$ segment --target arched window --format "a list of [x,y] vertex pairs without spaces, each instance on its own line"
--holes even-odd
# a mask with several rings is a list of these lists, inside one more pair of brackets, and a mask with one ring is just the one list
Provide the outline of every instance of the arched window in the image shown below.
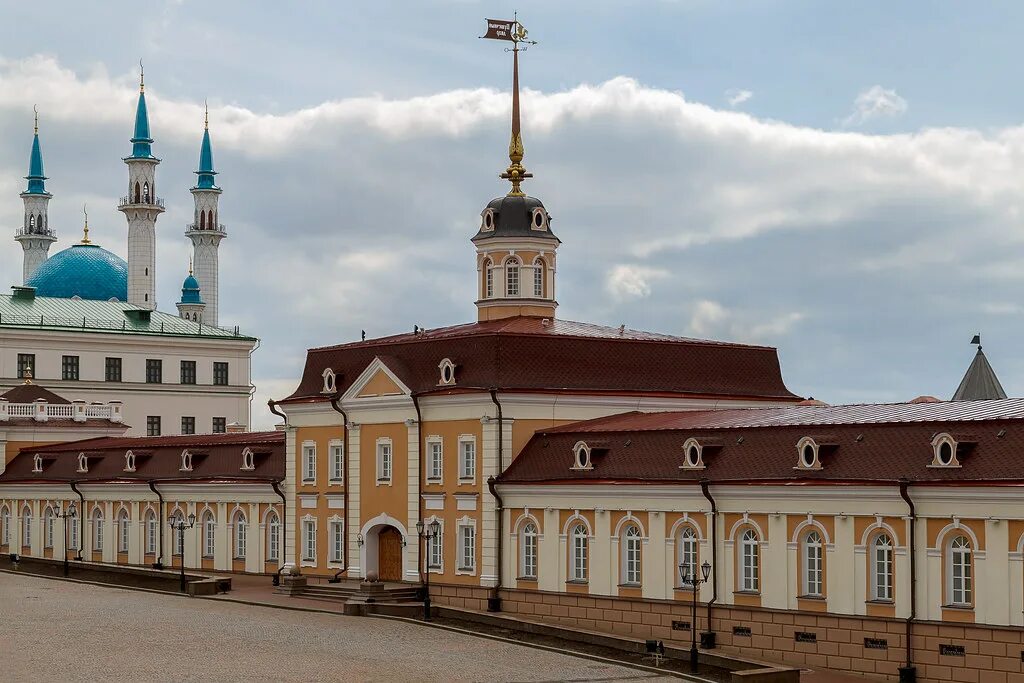
[[641,549],[642,539],[640,530],[636,525],[630,524],[624,530],[622,544],[622,579],[624,584],[634,584],[639,585],[641,581]]
[[36,224],[36,220],[35,215],[31,214],[29,216],[29,220],[28,227],[31,233],[34,229]]
[[201,211],[199,216],[200,220],[199,228],[202,230],[206,230],[206,215],[205,211]]
[[145,529],[146,541],[145,550],[146,554],[155,554],[157,547],[157,522],[156,515],[151,509],[146,513],[145,522]]
[[234,557],[237,559],[244,559],[246,555],[247,521],[244,512],[238,511],[235,518],[234,525]]
[[122,554],[128,553],[129,549],[129,531],[130,533],[129,516],[127,510],[122,509],[119,514],[118,521],[118,552]]
[[37,214],[37,226],[40,233],[44,232],[45,226],[43,216],[42,214]]
[[571,581],[580,582],[586,582],[588,575],[588,532],[586,527],[583,523],[575,525],[570,534],[570,570],[569,575]]
[[279,559],[280,537],[280,522],[276,512],[272,512],[268,515],[267,530],[267,558],[271,561],[276,561]]
[[543,260],[539,257],[533,261],[533,296],[536,298],[543,298],[544,294],[544,281],[545,265]]
[[508,259],[505,263],[506,285],[505,297],[520,297],[520,269],[521,263],[516,257]]
[[93,512],[92,518],[93,534],[93,550],[98,552],[103,550],[103,544],[104,540],[103,533],[103,515],[101,510],[97,508]]
[[746,529],[741,536],[741,558],[740,590],[750,592],[759,592],[759,541],[757,533],[754,529]]
[[170,518],[171,525],[172,547],[172,555],[179,556],[183,556],[183,545],[182,532],[178,531],[178,526],[183,523],[184,517],[181,511],[176,511]]
[[[684,573],[692,577],[697,576],[698,566],[698,553],[697,536],[693,528],[685,525],[678,536],[677,545],[678,565],[685,567]],[[685,588],[689,587],[684,585]]]
[[871,546],[871,575],[872,579],[871,590],[871,599],[879,601],[893,601],[893,542],[888,534],[882,533],[875,537]]
[[136,182],[134,190],[134,203],[139,204],[141,197],[141,193],[140,186],[138,182]]
[[148,182],[143,183],[143,202],[149,205],[150,201],[150,190]]
[[0,546],[10,546],[10,525],[11,517],[9,509],[5,506],[0,507]]
[[51,507],[47,506],[45,510],[43,519],[44,523],[43,529],[44,535],[44,548],[53,548],[54,532],[54,513]]
[[484,298],[492,298],[494,295],[494,285],[493,262],[488,258],[484,260],[482,267],[484,272]]
[[803,595],[819,597],[823,595],[823,545],[821,535],[815,530],[810,532],[805,536],[803,544],[804,570]]
[[32,539],[32,513],[30,508],[26,506],[23,511],[22,547],[30,547]]
[[215,554],[215,540],[216,524],[214,516],[212,512],[208,510],[203,514],[202,528],[203,540],[203,558],[213,558]]
[[216,227],[212,210],[208,212],[208,228],[215,231]]
[[972,554],[971,543],[964,535],[957,535],[949,543],[947,553],[947,582],[949,603],[953,605],[968,607],[973,605]]
[[523,578],[535,579],[537,576],[537,556],[538,550],[537,527],[533,522],[528,522],[523,527],[520,534],[520,576]]

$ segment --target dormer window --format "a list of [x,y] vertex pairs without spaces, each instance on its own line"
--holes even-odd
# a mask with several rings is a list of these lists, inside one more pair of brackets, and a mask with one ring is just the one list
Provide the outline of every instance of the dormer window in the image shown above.
[[252,450],[247,447],[242,451],[242,464],[241,469],[247,471],[251,471],[255,469],[255,456]]
[[32,473],[42,473],[42,455],[36,454],[33,460],[33,468]]
[[136,457],[134,453],[129,450],[125,456],[125,463],[124,472],[136,472]]
[[439,385],[450,386],[455,385],[455,364],[448,358],[444,358],[439,364],[440,378],[438,383]]
[[88,473],[88,457],[84,453],[80,453],[78,457],[78,466],[77,473]]
[[703,445],[696,439],[690,438],[683,445],[684,462],[679,469],[704,469],[705,465],[703,461]]
[[538,207],[533,209],[531,223],[532,230],[545,231],[548,229],[548,216],[546,212],[543,208]]
[[496,216],[494,210],[491,208],[486,208],[481,215],[482,219],[481,224],[481,231],[485,232],[494,231],[496,224]]
[[793,469],[806,470],[818,470],[822,469],[822,464],[820,460],[820,445],[811,437],[804,437],[797,442],[798,460],[797,466]]
[[571,470],[592,470],[593,466],[591,459],[591,453],[592,449],[583,441],[579,441],[573,446],[574,463]]
[[180,471],[187,472],[191,472],[193,469],[192,463],[193,457],[192,453],[187,450],[183,450],[181,457],[181,464]]
[[325,368],[322,374],[323,380],[322,393],[327,394],[332,394],[336,392],[336,377],[334,371],[330,368]]
[[959,468],[962,466],[959,461],[957,452],[959,444],[950,434],[946,433],[936,434],[931,443],[933,450],[933,460],[929,467],[954,468]]

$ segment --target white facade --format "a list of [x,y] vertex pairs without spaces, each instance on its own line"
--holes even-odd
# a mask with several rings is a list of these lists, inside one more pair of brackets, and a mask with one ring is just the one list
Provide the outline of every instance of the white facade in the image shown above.
[[219,223],[219,197],[222,191],[217,188],[209,189],[191,188],[195,204],[194,223],[188,226],[185,234],[193,242],[194,256],[194,275],[199,283],[201,296],[205,305],[203,316],[207,325],[217,326],[219,318],[219,281],[218,252],[220,241],[227,236],[223,225]]

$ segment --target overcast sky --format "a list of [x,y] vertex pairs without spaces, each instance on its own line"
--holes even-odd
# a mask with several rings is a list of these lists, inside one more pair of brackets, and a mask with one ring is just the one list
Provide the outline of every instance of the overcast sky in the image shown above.
[[358,338],[475,320],[474,250],[469,242],[486,202],[508,189],[496,176],[507,164],[510,59],[499,43],[480,41],[485,17],[510,18],[514,7],[538,44],[522,57],[525,164],[537,176],[525,188],[546,203],[558,237],[560,318],[777,346],[790,389],[830,402],[895,401],[926,394],[949,398],[974,354],[968,340],[977,330],[1008,393],[1021,396],[1024,271],[1024,90],[1017,87],[1023,2],[987,8],[968,3],[656,0],[570,2],[430,0],[349,3],[49,2],[45,18],[36,5],[0,0],[0,222],[11,238],[0,254],[0,282],[20,283],[21,248],[14,242],[31,139],[33,104],[38,104],[56,250],[79,240],[82,203],[89,203],[91,237],[125,257],[126,226],[115,200],[124,192],[140,57],[144,62],[160,193],[168,205],[158,224],[158,303],[173,313],[189,258],[184,226],[190,221],[204,98],[210,102],[210,125],[228,239],[221,244],[221,319],[263,339],[252,366],[258,391],[253,424],[266,426],[265,399],[288,395],[297,383],[306,348]]

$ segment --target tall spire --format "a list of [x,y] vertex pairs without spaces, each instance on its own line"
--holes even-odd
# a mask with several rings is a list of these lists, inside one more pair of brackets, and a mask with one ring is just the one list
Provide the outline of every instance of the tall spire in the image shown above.
[[513,76],[512,99],[511,132],[508,152],[511,165],[499,177],[511,181],[512,187],[509,192],[509,196],[525,196],[521,189],[522,180],[533,177],[522,164],[524,156],[524,148],[521,135],[518,55],[521,49],[520,43],[533,45],[537,42],[528,40],[528,32],[515,17],[512,24],[508,39],[514,43],[513,51]]
[[29,174],[25,177],[28,182],[25,194],[46,194],[45,183],[46,177],[44,174],[41,150],[39,138],[38,117],[38,110],[34,107],[35,116],[34,123],[34,134],[30,157]]
[[153,158],[151,146],[153,140],[150,135],[148,113],[145,96],[144,71],[140,60],[140,88],[135,121],[134,134],[131,140],[133,144],[132,158]]
[[208,105],[205,110],[204,127],[204,133],[202,139],[198,171],[194,172],[198,175],[196,189],[216,189],[214,176],[217,174],[214,168],[211,142],[209,132],[209,126]]

